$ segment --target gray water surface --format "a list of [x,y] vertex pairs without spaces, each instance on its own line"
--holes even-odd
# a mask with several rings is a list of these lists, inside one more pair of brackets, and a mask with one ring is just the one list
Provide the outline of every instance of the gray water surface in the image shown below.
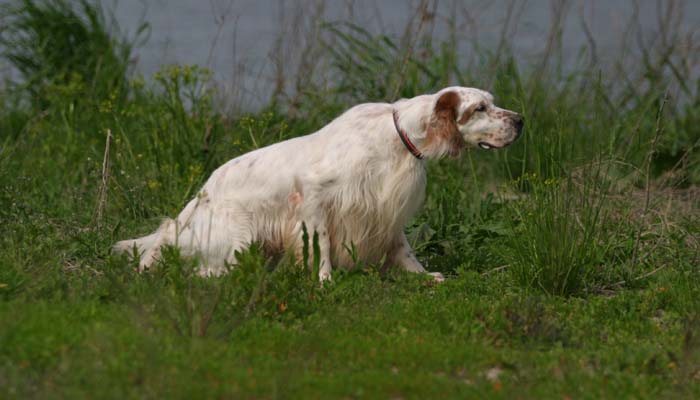
[[[165,64],[196,64],[211,68],[217,82],[237,96],[246,98],[246,108],[261,104],[269,96],[274,78],[273,60],[277,51],[275,45],[280,37],[291,47],[295,39],[290,34],[297,24],[307,28],[320,19],[327,21],[350,20],[371,32],[400,37],[415,11],[418,1],[404,0],[195,0],[107,0],[102,4],[112,12],[121,31],[132,36],[144,20],[150,24],[150,34],[147,41],[136,51],[136,70],[148,78]],[[517,58],[523,63],[536,59],[544,50],[555,6],[561,3],[567,4],[561,43],[563,57],[572,60],[578,57],[582,48],[594,40],[598,58],[604,63],[620,56],[620,41],[633,15],[634,8],[632,0],[516,0],[507,37]],[[437,2],[433,35],[438,40],[448,35],[447,22],[452,16],[456,22],[462,59],[469,59],[475,45],[496,51],[511,0],[443,0]],[[672,0],[639,0],[638,22],[642,28],[641,37],[652,40],[659,30],[659,19],[663,14],[663,5]],[[677,22],[685,31],[696,33],[700,27],[700,0],[682,2],[685,9]],[[319,5],[323,6],[322,17],[310,21]],[[298,53],[289,49],[290,65]],[[588,37],[583,28],[584,22],[590,33]]]

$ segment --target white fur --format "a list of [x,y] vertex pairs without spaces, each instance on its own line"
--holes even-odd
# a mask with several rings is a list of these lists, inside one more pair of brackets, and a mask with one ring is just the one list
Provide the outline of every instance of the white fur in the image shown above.
[[[141,238],[122,241],[113,246],[116,252],[127,252],[136,247],[141,255],[140,264],[142,270],[151,266],[160,256],[161,245],[176,245],[185,256],[200,255],[202,275],[215,275],[225,272],[225,263],[236,264],[234,251],[245,249],[256,240],[271,252],[290,249],[300,254],[303,222],[311,235],[318,233],[320,252],[320,280],[330,279],[332,265],[349,267],[354,263],[346,248],[354,247],[361,261],[374,264],[386,256],[386,261],[412,272],[426,272],[414,255],[402,230],[423,203],[426,179],[425,163],[409,153],[400,140],[392,120],[392,110],[397,110],[401,127],[426,158],[437,158],[460,151],[431,138],[429,129],[439,97],[448,92],[457,93],[460,101],[455,110],[456,120],[477,102],[488,104],[489,111],[472,117],[458,128],[464,143],[473,145],[488,139],[496,147],[512,142],[517,136],[502,113],[500,118],[491,117],[494,111],[504,111],[493,106],[491,95],[478,89],[451,87],[434,94],[401,100],[393,104],[373,103],[356,105],[315,133],[281,142],[237,157],[216,169],[194,199],[190,201],[175,220],[167,219],[155,233]],[[442,280],[440,273],[434,273],[435,279]]]

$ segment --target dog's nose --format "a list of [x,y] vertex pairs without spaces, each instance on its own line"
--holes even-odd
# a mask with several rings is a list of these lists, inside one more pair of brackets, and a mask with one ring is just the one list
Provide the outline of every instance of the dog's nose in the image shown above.
[[522,131],[522,129],[524,125],[524,120],[523,116],[518,114],[518,115],[515,116],[513,120],[514,125],[519,135]]

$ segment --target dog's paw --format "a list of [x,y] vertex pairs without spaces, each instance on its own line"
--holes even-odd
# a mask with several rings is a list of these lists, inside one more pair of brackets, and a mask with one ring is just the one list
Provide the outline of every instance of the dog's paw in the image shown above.
[[431,272],[427,274],[431,276],[432,276],[435,282],[441,283],[445,281],[445,279],[444,275],[439,272]]
[[329,282],[332,280],[330,271],[320,271],[319,274],[319,280],[322,284],[327,281]]

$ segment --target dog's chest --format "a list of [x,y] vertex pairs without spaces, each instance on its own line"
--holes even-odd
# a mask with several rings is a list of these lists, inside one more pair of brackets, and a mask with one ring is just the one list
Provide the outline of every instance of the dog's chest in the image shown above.
[[423,165],[414,162],[390,167],[382,171],[368,170],[355,174],[350,182],[341,188],[336,188],[341,191],[332,196],[335,200],[329,209],[332,247],[337,263],[346,264],[345,248],[354,247],[360,257],[370,262],[378,261],[392,245],[401,231],[423,202],[425,187],[425,171]]
[[[381,189],[379,197],[378,207],[383,214],[387,215],[396,214],[397,216],[402,215],[406,218],[410,218],[420,206],[424,200],[426,182],[425,171],[421,164],[421,167],[402,170],[395,174],[388,174],[380,184]],[[395,222],[403,224],[408,221],[402,221],[400,219]]]

